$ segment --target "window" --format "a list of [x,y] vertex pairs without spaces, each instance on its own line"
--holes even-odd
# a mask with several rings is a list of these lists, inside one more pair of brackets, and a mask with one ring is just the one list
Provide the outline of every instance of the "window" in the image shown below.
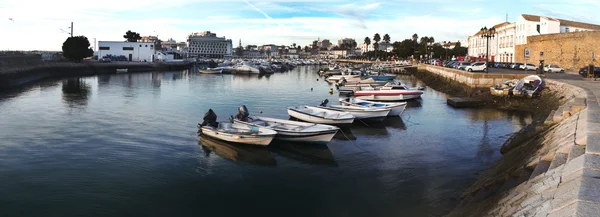
[[567,26],[565,29],[565,32],[569,32],[569,28]]
[[110,47],[101,47],[103,46],[99,47],[99,50],[110,50]]
[[121,49],[126,50],[132,50],[130,51],[134,50],[133,47],[124,47]]
[[150,45],[150,47],[153,47],[153,45]]
[[148,47],[148,45],[145,45],[145,47]]
[[142,47],[141,43],[139,46],[140,47]]

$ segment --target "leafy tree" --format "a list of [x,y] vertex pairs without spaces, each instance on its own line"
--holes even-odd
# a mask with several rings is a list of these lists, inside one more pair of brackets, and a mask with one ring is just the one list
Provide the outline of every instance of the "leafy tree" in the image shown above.
[[296,42],[295,44],[294,42],[292,47],[296,48],[294,47],[296,47]]
[[353,40],[352,43],[352,49],[355,49],[357,46],[357,42]]
[[141,40],[141,37],[139,33],[133,32],[130,30],[129,29],[123,37],[128,40],[126,41],[129,42],[137,42],[140,38]]
[[80,61],[85,58],[93,56],[93,51],[90,47],[90,44],[88,39],[84,36],[74,36],[76,37],[71,37],[67,38],[62,47],[63,55],[65,57],[71,60],[78,61]]
[[401,58],[406,58],[414,54],[414,41],[410,39],[406,39],[401,42],[394,42],[392,45],[393,49],[392,53]]
[[369,37],[367,37],[364,39],[364,43],[366,46],[366,52],[368,52],[368,47],[371,43],[371,41]]
[[235,53],[236,55],[241,57],[242,55],[243,57],[243,48],[242,47],[238,47],[237,49],[236,47]]
[[418,40],[418,36],[417,33],[414,33],[412,36],[412,40],[416,42]]
[[383,41],[386,41],[384,42],[389,43],[391,40],[390,36],[387,34],[386,33],[383,37]]
[[378,50],[379,44],[379,42],[381,39],[380,35],[377,33],[376,33],[373,38],[373,41],[376,41],[372,44],[374,45],[374,50]]
[[299,51],[302,49],[300,45],[298,45],[297,48],[298,52]]

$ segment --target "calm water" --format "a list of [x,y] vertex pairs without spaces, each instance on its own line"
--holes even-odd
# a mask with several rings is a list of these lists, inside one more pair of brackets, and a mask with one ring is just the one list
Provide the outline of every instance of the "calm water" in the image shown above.
[[[529,116],[493,110],[473,109],[455,109],[446,105],[446,95],[428,88],[420,101],[411,101],[402,118],[389,119],[381,124],[358,124],[345,128],[326,147],[278,143],[267,149],[248,147],[198,139],[196,125],[210,107],[224,120],[235,113],[240,105],[245,104],[251,113],[287,119],[286,107],[317,103],[326,98],[335,103],[337,96],[328,94],[330,86],[316,75],[317,68],[300,67],[292,71],[267,77],[226,75],[208,76],[185,72],[172,72],[101,76],[41,82],[21,90],[0,94],[0,216],[328,216],[437,216],[445,214],[455,204],[460,193],[500,156],[498,149],[509,135],[530,122]],[[400,80],[411,86],[425,86],[410,76],[400,76]]]

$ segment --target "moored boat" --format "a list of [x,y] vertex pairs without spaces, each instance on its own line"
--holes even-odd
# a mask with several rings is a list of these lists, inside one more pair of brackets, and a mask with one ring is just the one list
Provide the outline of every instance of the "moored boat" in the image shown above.
[[116,69],[116,73],[127,73],[128,71],[128,69],[126,68],[122,69]]
[[334,126],[321,124],[317,124],[280,119],[256,116],[250,116],[246,107],[243,106],[239,108],[239,112],[233,119],[235,123],[244,124],[250,126],[258,126],[268,128],[276,131],[277,133],[274,139],[280,140],[305,142],[324,143],[328,143],[340,128]]
[[539,76],[535,75],[530,75],[520,80],[516,84],[510,91],[509,89],[509,95],[518,96],[530,97],[531,98],[536,97],[541,95],[541,93],[545,86],[545,82]]
[[366,120],[381,121],[390,113],[390,108],[376,108],[362,107],[358,107],[339,105],[333,105],[327,106],[328,101],[326,98],[319,107],[307,106],[310,108],[318,108],[323,109],[340,112],[347,112],[355,116],[355,120]]
[[411,89],[400,83],[396,81],[392,82],[394,83],[389,83],[383,86],[378,88],[368,87],[360,87],[360,90],[355,91],[354,94],[355,98],[366,100],[377,101],[400,101],[413,99],[418,98],[423,94],[423,91],[416,89]]
[[268,128],[257,126],[250,126],[243,124],[224,122],[220,123],[216,122],[217,116],[210,108],[209,110],[205,115],[203,124],[198,124],[199,131],[202,135],[225,141],[245,144],[267,146],[273,139],[277,132]]
[[308,106],[301,106],[299,107],[289,107],[287,110],[289,115],[300,120],[313,123],[328,124],[350,124],[354,121],[355,117],[351,114],[346,112],[341,112],[324,109]]
[[212,69],[210,68],[206,69],[198,69],[199,73],[204,74],[221,74],[223,70],[224,69],[220,69],[214,68]]
[[407,104],[406,102],[394,103],[390,103],[372,102],[365,100],[358,99],[354,98],[348,98],[344,99],[339,100],[342,105],[349,106],[363,107],[380,108],[387,108],[391,109],[387,116],[401,116],[401,115],[405,109]]

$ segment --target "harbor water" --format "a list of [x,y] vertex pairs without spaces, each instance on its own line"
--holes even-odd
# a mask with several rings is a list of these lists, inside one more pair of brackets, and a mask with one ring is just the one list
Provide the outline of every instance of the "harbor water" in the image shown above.
[[[455,109],[446,104],[446,95],[427,87],[421,99],[410,101],[401,118],[388,118],[382,123],[358,123],[343,128],[327,146],[277,142],[264,149],[198,138],[196,126],[208,109],[214,109],[222,122],[236,113],[239,106],[246,105],[251,114],[288,119],[286,108],[290,106],[318,105],[324,98],[337,105],[338,93],[329,94],[330,85],[317,75],[318,67],[302,66],[291,71],[268,76],[228,75],[203,75],[190,71],[120,74],[44,81],[13,91],[0,93],[0,216],[328,216],[442,216],[452,209],[461,193],[486,169],[500,157],[499,147],[509,136],[531,122],[531,115],[490,109]],[[397,78],[409,86],[427,86],[410,75],[402,75]]]

